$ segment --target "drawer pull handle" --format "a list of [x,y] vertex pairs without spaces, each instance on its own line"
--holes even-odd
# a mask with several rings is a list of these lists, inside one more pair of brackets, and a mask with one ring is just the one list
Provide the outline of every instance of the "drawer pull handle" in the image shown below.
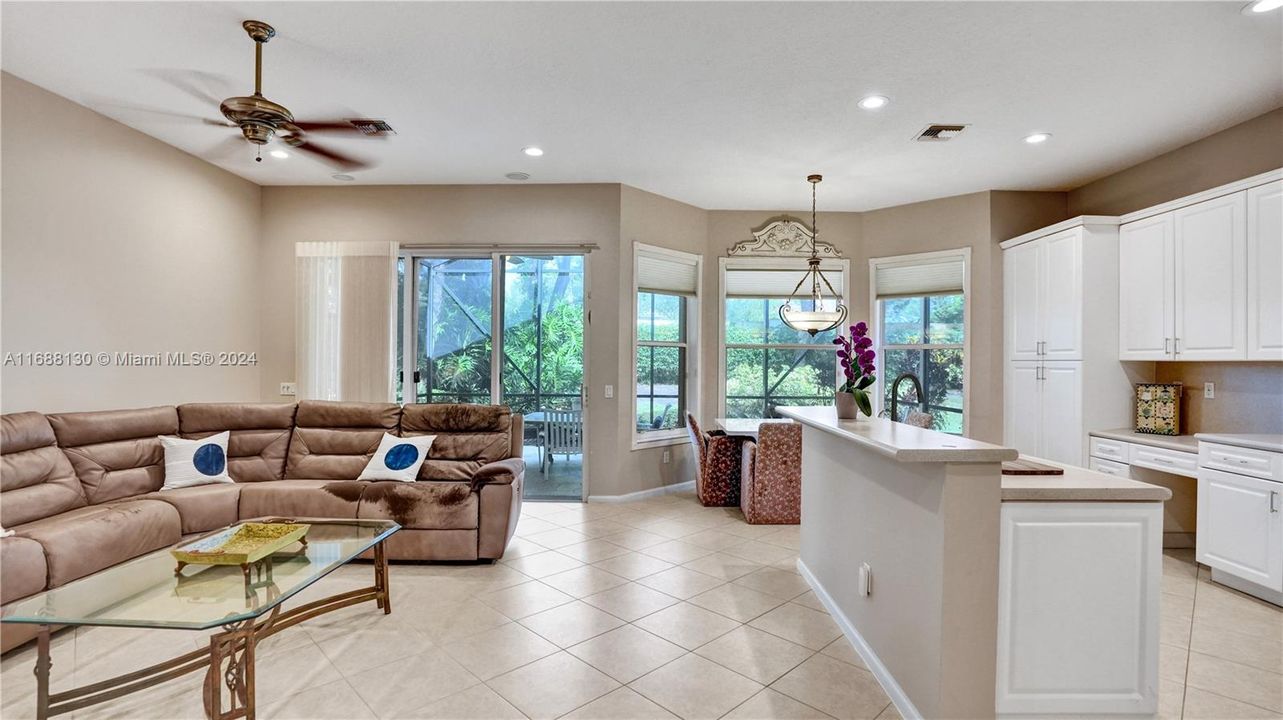
[[1247,464],[1250,462],[1246,459],[1240,459],[1237,461],[1241,464]]
[[1277,514],[1279,511],[1276,501],[1280,494],[1276,491],[1270,491],[1270,512],[1273,514]]
[[1165,464],[1172,464],[1173,462],[1172,460],[1167,458],[1161,457],[1155,457],[1154,460],[1158,462],[1161,462]]

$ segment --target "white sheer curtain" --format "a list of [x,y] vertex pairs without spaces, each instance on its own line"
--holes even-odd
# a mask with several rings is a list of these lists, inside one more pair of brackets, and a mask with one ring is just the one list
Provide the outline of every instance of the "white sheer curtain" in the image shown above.
[[296,244],[296,380],[299,399],[387,402],[392,398],[398,244],[391,242],[305,242]]

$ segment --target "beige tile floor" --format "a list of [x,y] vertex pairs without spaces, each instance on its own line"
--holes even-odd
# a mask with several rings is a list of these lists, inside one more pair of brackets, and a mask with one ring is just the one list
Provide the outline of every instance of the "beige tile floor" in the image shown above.
[[[702,508],[687,494],[620,505],[526,504],[517,536],[503,561],[489,566],[393,565],[394,612],[386,617],[369,606],[350,608],[284,631],[261,646],[258,667],[260,718],[276,718],[880,718],[899,716],[794,568],[799,537],[796,527],[746,526],[737,510]],[[1161,718],[1283,718],[1283,611],[1211,583],[1186,551],[1170,551],[1164,559]],[[97,629],[59,632],[53,643],[55,687],[82,684],[170,657],[205,642],[197,633]],[[119,701],[74,713],[76,718],[202,718],[198,677],[187,677]],[[27,647],[0,660],[0,718],[33,717],[32,650]],[[345,567],[308,592],[318,596],[368,584],[369,565]]]

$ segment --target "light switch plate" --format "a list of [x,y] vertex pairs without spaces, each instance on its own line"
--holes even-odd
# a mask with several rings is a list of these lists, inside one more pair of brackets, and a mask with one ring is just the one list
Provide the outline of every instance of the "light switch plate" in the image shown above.
[[282,382],[279,387],[279,394],[283,396],[296,396],[296,383],[290,382]]
[[605,385],[604,392],[605,398],[610,399],[614,397],[614,385]]
[[1214,399],[1215,395],[1215,386],[1213,382],[1204,382],[1204,399]]

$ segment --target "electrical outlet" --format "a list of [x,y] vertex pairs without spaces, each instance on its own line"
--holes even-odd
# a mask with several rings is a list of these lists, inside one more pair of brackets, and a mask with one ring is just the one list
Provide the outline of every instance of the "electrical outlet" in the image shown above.
[[1213,382],[1204,382],[1204,399],[1214,399],[1215,395],[1215,386]]
[[281,382],[279,388],[279,394],[283,396],[296,396],[296,383],[292,382]]
[[662,454],[662,463],[666,464],[670,463],[671,459],[671,450],[664,450]]
[[604,397],[611,400],[614,396],[614,385],[605,385],[604,392]]

